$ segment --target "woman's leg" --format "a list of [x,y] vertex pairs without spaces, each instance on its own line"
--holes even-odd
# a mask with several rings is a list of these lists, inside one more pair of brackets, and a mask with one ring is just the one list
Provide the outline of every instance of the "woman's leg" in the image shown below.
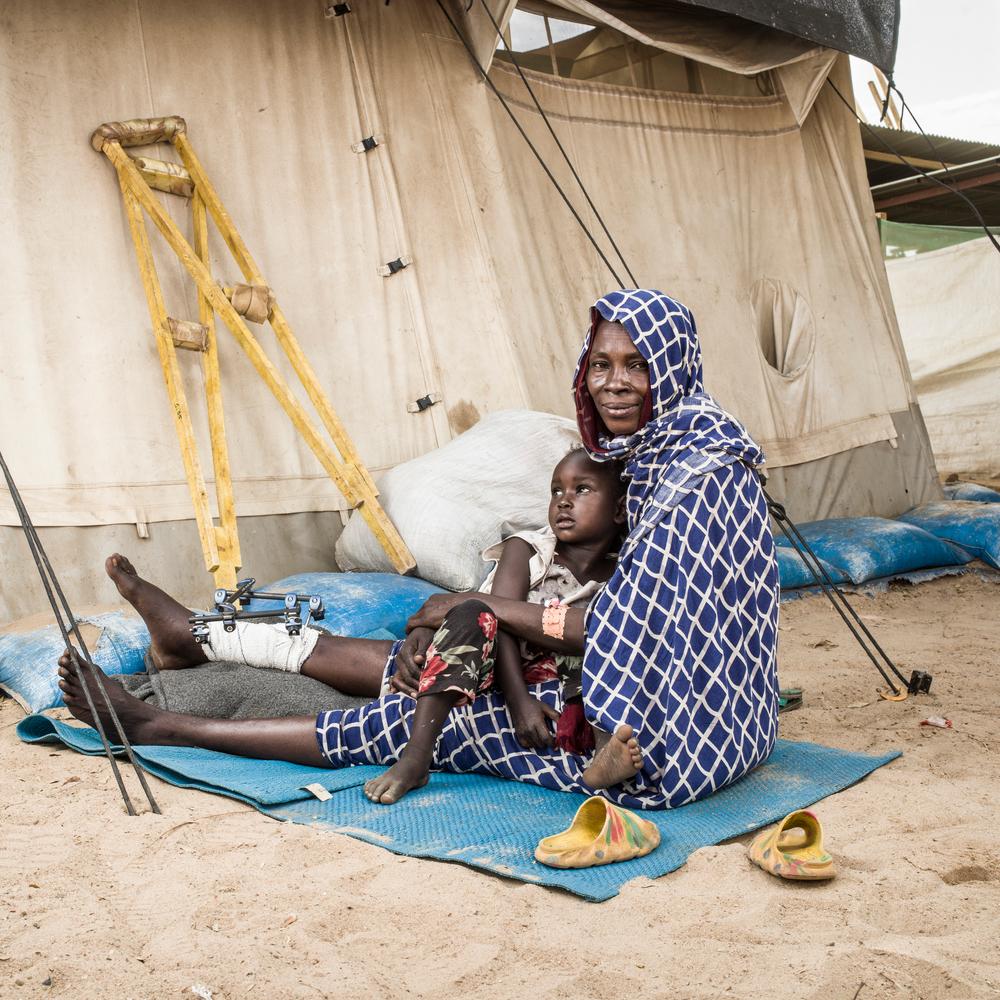
[[[208,663],[204,647],[195,641],[191,634],[188,619],[192,613],[164,591],[140,577],[128,559],[118,553],[106,559],[106,570],[122,597],[134,607],[150,631],[152,660],[159,670],[181,669]],[[383,671],[393,642],[337,637],[320,632],[314,648],[301,665],[300,672],[347,694],[375,698],[380,693]],[[253,630],[268,629],[273,627],[246,621],[239,628]],[[233,643],[233,655],[238,662],[247,662],[247,658],[241,654],[239,644]],[[279,666],[279,664],[252,662],[252,666]]]
[[[194,746],[252,758],[285,760],[315,767],[330,766],[317,746],[315,720],[312,716],[269,720],[218,720],[167,712],[135,698],[93,665],[86,665],[86,684],[110,742],[116,742],[115,728],[98,687],[103,686],[130,741],[136,745]],[[65,702],[73,716],[93,726],[94,720],[87,705],[77,667],[67,653],[59,659],[60,684]]]
[[[409,743],[416,702],[402,694],[386,695],[357,710],[325,712],[316,719],[306,717],[271,720],[217,720],[162,711],[132,696],[94,665],[85,665],[88,687],[106,733],[114,740],[114,728],[98,686],[102,684],[130,741],[137,745],[193,746],[252,758],[284,760],[315,767],[343,767],[358,764],[395,764]],[[489,693],[449,714],[432,756],[435,768],[457,772],[484,773],[561,790],[591,794],[596,786],[586,781],[598,777],[609,784],[626,780],[617,761],[597,755],[592,761],[556,750],[543,754],[523,749],[517,740],[501,694]],[[93,726],[77,668],[67,653],[59,659],[60,684],[65,702],[73,716]],[[561,705],[558,683],[536,687],[536,697],[558,709]],[[617,733],[608,746],[618,745],[634,757],[633,741]]]
[[[502,694],[489,693],[479,697],[470,705],[458,708],[451,713],[437,746],[434,759],[436,768],[461,773],[483,773],[539,785],[557,790],[578,792],[587,795],[616,786],[631,779],[641,767],[642,754],[630,726],[620,726],[597,753],[578,755],[556,748],[542,752],[526,749],[518,742]],[[550,682],[533,686],[533,696],[559,711],[564,707],[559,683]]]

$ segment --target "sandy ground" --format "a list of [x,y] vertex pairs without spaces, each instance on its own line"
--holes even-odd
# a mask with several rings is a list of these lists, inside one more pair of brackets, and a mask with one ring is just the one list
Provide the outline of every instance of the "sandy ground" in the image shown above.
[[[857,603],[886,646],[907,669],[921,667],[934,673],[933,694],[893,705],[875,700],[875,673],[823,600],[814,597],[785,605],[782,616],[781,683],[805,687],[805,708],[782,716],[782,735],[864,751],[905,750],[905,757],[817,806],[841,872],[833,882],[813,885],[782,882],[752,867],[743,855],[747,838],[696,852],[680,871],[656,880],[635,880],[607,904],[590,904],[563,893],[504,880],[457,865],[403,858],[342,836],[273,821],[228,800],[153,782],[164,816],[125,817],[105,761],[17,743],[12,729],[22,713],[9,699],[0,705],[0,997],[153,998],[211,995],[218,998],[384,997],[683,998],[975,998],[1000,994],[1000,867],[997,709],[1000,693],[1000,586],[974,577],[901,587]],[[931,714],[953,719],[951,732],[918,725]]]

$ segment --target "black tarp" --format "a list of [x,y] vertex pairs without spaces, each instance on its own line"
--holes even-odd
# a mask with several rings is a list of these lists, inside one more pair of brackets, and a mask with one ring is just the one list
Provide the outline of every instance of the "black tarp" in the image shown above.
[[900,11],[899,0],[679,0],[685,4],[727,13],[851,54],[874,64],[890,75],[895,61]]

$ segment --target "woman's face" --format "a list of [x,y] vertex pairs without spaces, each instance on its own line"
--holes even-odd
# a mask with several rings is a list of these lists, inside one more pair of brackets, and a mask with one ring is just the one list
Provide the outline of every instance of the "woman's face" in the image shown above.
[[589,357],[585,379],[587,388],[594,402],[599,416],[609,433],[614,436],[628,435],[638,430],[643,410],[643,403],[650,390],[648,365],[621,324],[601,320],[597,327]]

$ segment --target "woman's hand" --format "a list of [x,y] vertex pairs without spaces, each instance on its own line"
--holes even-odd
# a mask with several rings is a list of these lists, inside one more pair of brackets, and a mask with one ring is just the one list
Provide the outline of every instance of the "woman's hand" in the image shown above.
[[426,652],[435,631],[429,628],[416,628],[408,633],[396,657],[396,670],[389,682],[391,689],[415,698],[417,694],[418,681],[426,661]]
[[554,739],[546,722],[547,719],[557,722],[561,714],[553,708],[529,695],[523,700],[512,704],[508,700],[508,708],[514,727],[516,737],[520,745],[528,749],[548,749],[553,745]]
[[407,632],[420,628],[428,628],[435,630],[441,626],[445,617],[453,608],[467,600],[486,596],[475,593],[464,592],[460,593],[443,593],[431,595],[417,612],[408,619]]

